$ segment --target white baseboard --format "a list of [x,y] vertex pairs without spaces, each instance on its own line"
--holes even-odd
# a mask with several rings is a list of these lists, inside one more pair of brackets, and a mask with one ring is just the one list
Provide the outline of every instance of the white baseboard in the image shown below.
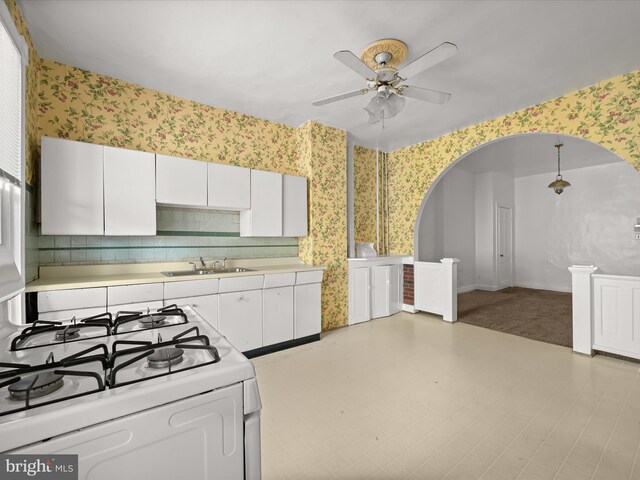
[[502,289],[502,288],[496,285],[490,285],[476,284],[474,288],[478,290],[494,292]]
[[571,287],[538,283],[536,282],[517,282],[513,286],[524,288],[544,290],[555,291],[569,293],[572,291]]
[[414,305],[410,305],[402,303],[402,311],[404,311],[410,313],[417,313],[417,310],[416,310]]
[[470,285],[466,286],[458,287],[457,292],[458,294],[463,293],[469,292],[477,289],[476,285]]

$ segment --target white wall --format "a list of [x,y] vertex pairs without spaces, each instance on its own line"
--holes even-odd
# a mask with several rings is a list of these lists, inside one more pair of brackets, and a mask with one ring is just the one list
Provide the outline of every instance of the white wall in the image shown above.
[[475,175],[475,209],[476,237],[475,241],[476,257],[476,268],[475,283],[478,288],[493,290],[497,289],[496,254],[495,242],[496,226],[496,204],[514,208],[514,184],[512,176],[499,172],[486,172]]
[[630,164],[622,162],[590,167],[563,172],[563,177],[573,185],[558,196],[546,187],[555,175],[546,174],[515,178],[515,198],[517,209],[515,220],[515,234],[516,256],[515,266],[516,284],[520,286],[566,291],[570,291],[571,279],[567,267],[573,264],[595,264],[602,273],[640,276],[640,242],[634,239],[633,228],[636,218],[640,216],[640,176]]
[[458,266],[458,288],[472,286],[475,282],[475,213],[474,174],[455,168],[450,170],[434,188],[430,196],[419,225],[419,239],[418,260],[438,262],[442,257],[455,257],[461,260]]

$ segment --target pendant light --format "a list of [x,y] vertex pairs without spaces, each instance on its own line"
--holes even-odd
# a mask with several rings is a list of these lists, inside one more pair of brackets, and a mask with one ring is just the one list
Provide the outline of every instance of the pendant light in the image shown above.
[[555,181],[551,182],[548,186],[548,188],[552,188],[556,194],[561,194],[564,190],[566,188],[571,186],[571,184],[563,179],[560,173],[560,149],[564,144],[556,144],[555,146],[558,150],[558,155],[557,159],[558,163],[558,173]]

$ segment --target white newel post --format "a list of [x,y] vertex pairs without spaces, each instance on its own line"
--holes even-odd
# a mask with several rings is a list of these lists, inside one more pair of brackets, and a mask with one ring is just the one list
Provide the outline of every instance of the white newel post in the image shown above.
[[457,322],[457,264],[461,261],[456,258],[444,258],[439,261],[443,264],[443,320],[450,322]]
[[592,265],[575,265],[568,268],[572,275],[572,310],[573,344],[573,351],[584,354],[592,355],[593,335],[592,302],[592,285],[591,276],[598,268]]

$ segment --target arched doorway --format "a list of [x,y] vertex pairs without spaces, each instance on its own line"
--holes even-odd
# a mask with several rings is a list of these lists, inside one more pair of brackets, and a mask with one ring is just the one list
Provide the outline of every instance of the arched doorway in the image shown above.
[[[633,227],[640,212],[640,177],[629,163],[601,146],[576,137],[545,133],[530,133],[501,138],[482,145],[457,159],[434,181],[424,197],[416,220],[414,237],[416,261],[436,261],[444,257],[456,257],[462,259],[458,266],[459,320],[536,339],[571,346],[570,276],[567,267],[577,263],[594,263],[607,272],[624,275],[638,274],[640,255],[633,233]],[[561,195],[556,195],[546,186],[556,177],[556,143],[562,143],[562,173],[573,185]]]

